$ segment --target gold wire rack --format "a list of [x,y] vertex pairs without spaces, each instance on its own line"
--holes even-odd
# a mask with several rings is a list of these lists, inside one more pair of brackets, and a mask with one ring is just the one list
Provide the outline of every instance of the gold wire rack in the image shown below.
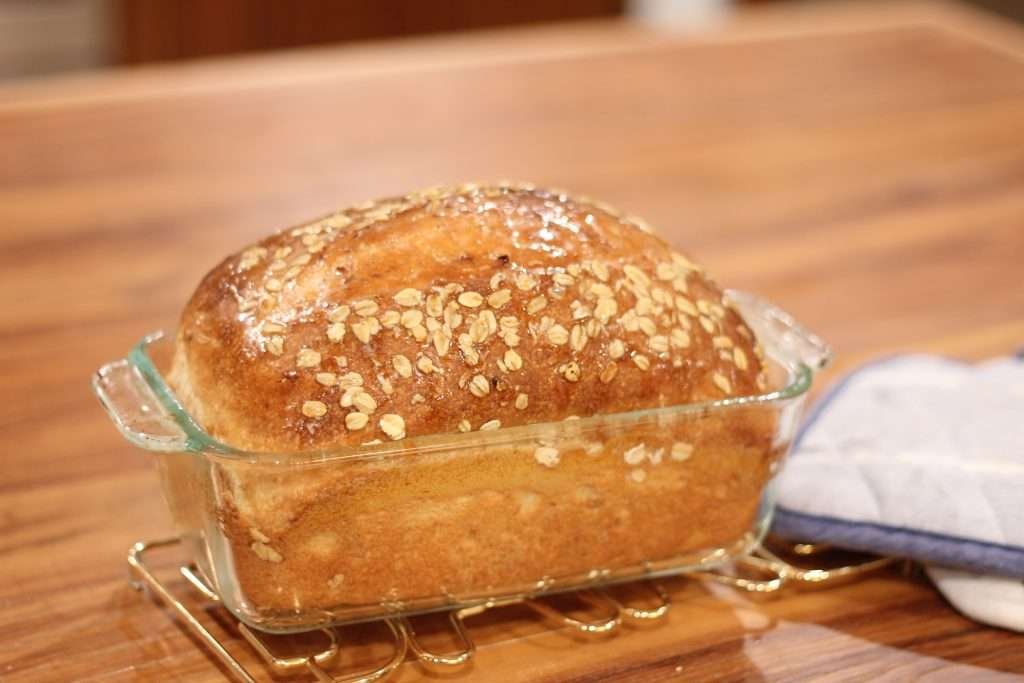
[[[623,624],[654,624],[665,618],[671,607],[670,595],[654,578],[635,582],[645,586],[651,597],[651,606],[630,605],[603,588],[589,588],[575,592],[575,596],[596,611],[586,618],[570,615],[541,598],[519,597],[492,601],[448,612],[448,623],[458,648],[450,652],[438,653],[424,647],[408,617],[396,616],[381,619],[392,641],[392,653],[388,659],[364,671],[336,673],[341,647],[336,629],[329,628],[318,629],[325,646],[291,655],[276,654],[267,636],[241,622],[234,622],[238,631],[269,669],[273,677],[305,673],[324,683],[370,683],[386,680],[409,657],[434,671],[458,671],[474,658],[475,645],[464,621],[486,611],[514,604],[524,606],[554,624],[584,636],[599,636],[612,633]],[[826,569],[797,566],[781,558],[779,554],[802,558],[816,557],[830,550],[829,546],[803,543],[795,544],[769,539],[732,563],[731,567],[687,573],[686,578],[713,581],[744,591],[761,594],[776,593],[788,584],[810,587],[825,587],[855,579],[902,561],[898,558],[879,558]],[[260,681],[197,616],[198,610],[189,607],[156,573],[149,560],[154,552],[180,545],[178,537],[134,544],[127,555],[133,587],[149,592],[154,599],[170,608],[173,614],[219,661],[234,678],[245,683],[256,683]],[[220,604],[220,597],[192,564],[180,565],[177,572],[198,595],[212,605]]]

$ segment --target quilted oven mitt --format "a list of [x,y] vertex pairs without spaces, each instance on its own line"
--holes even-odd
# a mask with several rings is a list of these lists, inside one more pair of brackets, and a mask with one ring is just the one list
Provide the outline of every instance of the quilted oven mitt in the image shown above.
[[848,375],[811,412],[778,481],[778,506],[773,531],[781,536],[885,555],[909,557],[932,567],[930,573],[943,592],[969,616],[1012,628],[1024,629],[1024,358],[1008,358],[972,365],[933,356],[906,355],[873,362]]

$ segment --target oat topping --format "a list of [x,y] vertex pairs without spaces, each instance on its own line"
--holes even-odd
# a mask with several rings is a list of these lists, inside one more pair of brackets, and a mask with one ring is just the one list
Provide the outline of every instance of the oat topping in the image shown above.
[[570,308],[572,312],[572,316],[574,320],[585,320],[591,316],[592,312],[590,308],[578,300],[575,300],[570,303]]
[[614,300],[615,294],[614,290],[606,284],[600,283],[590,283],[585,294],[589,297],[595,297],[599,299],[610,299]]
[[350,372],[341,376],[338,380],[338,385],[344,389],[363,386],[364,382],[361,374],[354,372]]
[[515,283],[517,288],[522,291],[528,291],[534,289],[537,285],[537,281],[530,275],[526,273],[521,273],[515,277]]
[[630,472],[630,476],[631,480],[637,483],[641,483],[645,481],[647,476],[646,471],[640,468],[633,468]]
[[478,320],[482,321],[486,329],[486,337],[497,332],[499,328],[497,319],[493,311],[485,310],[480,313]]
[[602,383],[607,384],[613,381],[619,369],[615,363],[608,363],[600,373],[599,378]]
[[553,281],[558,285],[565,287],[570,287],[575,284],[575,278],[571,275],[567,273],[557,273],[552,276]]
[[560,460],[560,455],[558,449],[548,446],[538,446],[534,452],[534,457],[537,462],[542,465],[549,468],[557,466]]
[[637,324],[642,332],[649,337],[654,336],[657,331],[657,327],[653,321],[647,317],[638,317]]
[[367,414],[362,412],[350,412],[345,417],[345,425],[347,430],[352,431],[362,430],[368,424],[369,418]]
[[475,396],[479,398],[486,396],[490,393],[491,387],[490,383],[487,378],[482,375],[478,374],[473,376],[469,383],[470,392]]
[[329,387],[337,385],[337,377],[334,373],[328,372],[317,372],[314,379],[320,384]]
[[713,337],[712,341],[714,349],[728,349],[733,347],[734,343],[732,339],[727,336],[721,335]]
[[352,303],[352,308],[356,314],[363,317],[367,317],[375,315],[379,309],[377,303],[372,300],[360,300]]
[[554,345],[565,345],[569,340],[569,335],[567,330],[561,325],[556,323],[550,326],[547,330],[547,338],[550,343]]
[[650,284],[650,279],[641,269],[634,265],[630,264],[625,264],[623,267],[623,271],[627,278],[635,285],[644,288],[648,287]]
[[490,326],[487,321],[482,315],[473,320],[469,328],[469,334],[470,338],[473,343],[480,343],[485,342],[490,333]]
[[387,436],[393,440],[399,440],[405,438],[405,424],[404,420],[400,415],[389,413],[383,415],[380,419],[379,424],[380,428]]
[[458,295],[457,300],[460,305],[469,308],[478,308],[483,302],[483,298],[481,294],[471,291],[465,291]]
[[618,304],[614,298],[606,297],[601,297],[598,301],[594,310],[594,316],[603,323],[606,324],[618,313]]
[[581,376],[581,370],[580,366],[577,362],[573,361],[561,366],[559,370],[563,378],[570,382],[578,382]]
[[266,544],[261,542],[253,542],[250,547],[255,554],[262,560],[274,563],[279,563],[283,561],[283,556],[273,548]]
[[255,540],[261,542],[265,544],[270,544],[271,539],[265,535],[262,531],[255,527],[250,527],[249,532],[250,536]]
[[[283,301],[299,306],[309,283],[303,282],[286,296],[272,296],[250,289],[239,294],[239,311],[258,311],[250,317],[265,352],[282,357],[289,336],[289,356],[298,346],[294,367],[310,369],[319,387],[340,388],[329,400],[346,408],[345,423],[349,430],[363,430],[380,402],[392,410],[423,403],[423,381],[443,391],[447,376],[478,399],[495,394],[501,409],[527,410],[529,400],[520,370],[554,369],[557,381],[602,383],[614,394],[617,382],[646,381],[615,361],[628,358],[637,369],[686,367],[700,376],[707,371],[716,389],[730,396],[740,375],[714,371],[724,360],[744,372],[754,364],[743,349],[755,338],[720,294],[696,276],[701,267],[672,252],[659,261],[642,255],[634,262],[587,260],[546,265],[536,262],[521,263],[496,250],[490,257],[501,261],[501,269],[460,281],[421,281],[389,293],[362,288],[362,298],[332,307],[318,302],[286,313]],[[464,191],[445,189],[412,194],[399,201],[369,204],[365,209],[336,214],[292,230],[293,244],[250,248],[241,253],[235,269],[262,268],[258,281],[266,292],[278,293],[310,263],[342,279],[367,277],[339,261],[311,256],[327,247],[343,227],[353,232],[406,210]],[[381,430],[392,439],[405,437],[405,421],[393,412],[378,417]],[[377,399],[364,388],[359,373],[345,373],[345,357],[333,353],[346,351],[369,376]],[[321,418],[330,411],[323,401],[304,401],[301,412],[308,417]],[[679,461],[681,442],[647,454],[652,463],[664,454]],[[302,326],[320,314],[319,340],[306,334]],[[493,417],[478,427],[482,430],[497,429],[501,422]],[[443,378],[401,383],[420,374]],[[467,419],[457,423],[460,431],[471,429]],[[640,219],[615,217],[642,227]],[[638,467],[629,477],[646,477]],[[351,352],[329,345],[353,345]],[[697,345],[700,356],[685,353]],[[586,221],[604,220],[596,213]]]
[[352,408],[354,397],[363,390],[361,387],[347,387],[343,392],[339,399],[339,405],[344,408]]
[[684,296],[675,296],[675,307],[681,312],[691,317],[696,317],[700,314],[697,309],[691,301]]
[[394,295],[393,300],[399,305],[405,307],[413,307],[418,306],[422,303],[423,297],[422,292],[413,288],[406,288]]
[[408,358],[401,354],[393,356],[392,360],[392,364],[396,372],[403,378],[408,378],[412,376],[412,365]]
[[452,337],[451,331],[446,326],[434,331],[432,338],[432,342],[436,351],[439,356],[443,357],[448,354]]
[[344,323],[338,322],[329,325],[326,332],[326,335],[331,342],[338,343],[342,342],[344,339],[346,331],[346,327]]
[[624,462],[628,465],[636,465],[642,463],[647,457],[645,444],[641,443],[625,451],[623,455]]
[[673,347],[678,348],[689,348],[691,341],[689,334],[684,330],[676,328],[672,330],[670,337],[670,342]]
[[[353,333],[359,341],[365,344],[369,343],[372,337],[376,332],[375,327],[380,327],[376,318],[369,318],[357,321],[351,324],[351,328]],[[377,322],[377,325],[372,324]]]
[[492,419],[482,424],[479,429],[481,431],[487,431],[496,430],[501,427],[501,421],[497,419]]
[[252,247],[242,252],[238,265],[238,270],[242,272],[246,271],[257,265],[266,257],[268,250],[263,247]]
[[354,396],[352,400],[352,406],[359,412],[369,415],[375,412],[377,404],[374,398],[369,394],[364,391],[359,391]]
[[674,279],[677,275],[676,267],[673,263],[665,262],[659,262],[656,266],[655,271],[656,275],[659,280],[670,281]]
[[422,324],[424,317],[422,312],[417,309],[408,309],[401,314],[400,320],[401,324],[404,328],[411,329],[416,327]]
[[425,308],[427,315],[436,318],[443,316],[444,306],[443,300],[439,294],[431,294],[426,299],[426,303]]
[[297,367],[302,368],[309,368],[319,366],[321,362],[321,355],[316,351],[309,348],[301,348],[297,355],[296,362]]
[[312,400],[306,400],[302,406],[302,413],[307,417],[316,419],[322,417],[327,414],[328,409],[326,404],[320,401]]
[[328,314],[328,320],[331,322],[344,322],[350,314],[350,307],[346,305],[342,305],[334,308]]
[[583,325],[578,324],[573,326],[570,335],[570,347],[577,352],[582,352],[586,346],[589,339],[588,333]]
[[692,456],[694,448],[691,444],[684,442],[677,442],[673,444],[670,453],[671,459],[678,462],[684,462]]
[[487,302],[490,307],[495,309],[499,309],[508,303],[511,299],[511,289],[501,289],[496,291],[495,291],[487,297]]
[[520,370],[523,366],[523,362],[521,356],[513,349],[508,349],[503,356],[503,361],[506,368],[509,372],[514,372]]

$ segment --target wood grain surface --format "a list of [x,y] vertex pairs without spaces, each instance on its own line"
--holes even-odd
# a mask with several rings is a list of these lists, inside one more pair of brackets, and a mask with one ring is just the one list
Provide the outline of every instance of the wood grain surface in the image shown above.
[[[166,614],[127,586],[125,554],[131,542],[171,532],[151,462],[117,435],[88,389],[89,375],[149,331],[169,327],[199,278],[226,252],[267,232],[351,202],[440,182],[509,177],[569,187],[644,216],[676,244],[697,254],[723,282],[773,298],[834,344],[840,356],[829,377],[869,357],[915,348],[977,360],[1024,346],[1024,41],[1018,30],[945,4],[855,3],[749,11],[709,36],[664,35],[624,24],[575,25],[68,78],[0,88],[0,287],[7,297],[0,320],[0,422],[5,440],[0,466],[0,674],[4,681],[219,680],[225,672]],[[953,612],[926,581],[893,573],[838,588],[758,600],[700,582],[670,582],[676,606],[666,624],[586,644],[511,607],[471,621],[480,648],[474,665],[451,681],[862,680],[999,680],[1024,674],[1024,637],[974,624]],[[373,627],[345,631],[352,665],[384,654]],[[241,652],[238,636],[215,609],[208,619]],[[431,677],[411,662],[400,669],[401,682]]]

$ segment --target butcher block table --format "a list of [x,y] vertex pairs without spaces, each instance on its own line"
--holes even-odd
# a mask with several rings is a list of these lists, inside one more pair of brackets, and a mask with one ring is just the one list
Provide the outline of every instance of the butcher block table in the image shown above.
[[[839,355],[826,380],[870,357],[911,349],[974,359],[1013,352],[1024,343],[1024,42],[1018,28],[950,4],[853,4],[754,8],[706,34],[667,33],[618,22],[544,27],[57,78],[0,87],[0,338],[2,450],[0,475],[0,679],[6,681],[221,680],[227,671],[156,603],[127,584],[126,552],[133,542],[172,534],[152,462],[119,437],[88,388],[90,374],[154,329],[174,329],[178,312],[201,276],[228,252],[271,231],[364,199],[448,181],[513,178],[569,188],[644,216],[677,246],[697,255],[721,281],[774,299],[833,344]],[[588,643],[515,607],[491,611],[468,622],[479,648],[474,663],[450,681],[871,680],[1010,678],[1024,675],[1024,637],[959,617],[921,575],[894,570],[825,591],[789,590],[767,600],[703,581],[667,580],[674,606],[665,622]],[[344,661],[354,668],[388,656],[379,625],[343,630]],[[222,611],[210,608],[204,618],[244,663],[267,675]],[[411,660],[398,669],[396,681],[419,681],[432,675]]]

